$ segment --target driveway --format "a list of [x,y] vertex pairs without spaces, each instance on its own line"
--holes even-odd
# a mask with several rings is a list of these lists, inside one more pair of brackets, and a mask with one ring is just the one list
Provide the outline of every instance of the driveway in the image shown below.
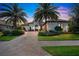
[[25,34],[14,39],[10,41],[5,42],[7,41],[1,41],[0,44],[0,56],[48,56],[49,54],[43,50],[39,44],[39,41],[37,39],[37,32],[26,32]]
[[49,54],[40,47],[44,46],[79,46],[79,40],[67,41],[38,41],[38,35],[37,37],[38,32],[26,32],[25,34],[14,39],[10,41],[0,41],[0,56],[50,56],[50,54]]

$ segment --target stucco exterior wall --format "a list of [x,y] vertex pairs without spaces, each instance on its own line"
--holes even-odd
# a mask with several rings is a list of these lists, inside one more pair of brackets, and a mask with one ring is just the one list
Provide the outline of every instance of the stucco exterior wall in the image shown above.
[[61,26],[61,27],[63,30],[63,32],[68,32],[68,26],[69,28],[68,23],[64,22],[48,22],[47,24],[47,28],[48,32],[50,30],[55,30],[56,25],[57,26]]

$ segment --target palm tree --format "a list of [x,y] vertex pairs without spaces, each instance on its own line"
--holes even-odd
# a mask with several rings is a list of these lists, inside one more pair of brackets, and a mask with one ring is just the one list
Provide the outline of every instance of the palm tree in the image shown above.
[[26,21],[25,17],[27,16],[23,10],[23,9],[18,6],[19,5],[15,3],[13,4],[2,4],[3,8],[0,9],[1,11],[0,16],[2,19],[3,17],[6,22],[7,23],[11,23],[15,29],[16,28],[18,27],[18,23],[22,23],[21,22],[25,23]]
[[[40,25],[41,30],[42,30],[42,26],[45,25],[45,32],[46,30],[47,32],[47,26],[44,24],[47,24],[45,23],[49,20],[57,20],[58,18],[58,14],[57,16],[58,12],[54,9],[56,9],[58,8],[53,6],[49,3],[43,3],[39,4],[39,7],[37,8],[35,13],[34,16],[35,21],[39,23]],[[43,23],[43,21],[44,21],[44,22]]]

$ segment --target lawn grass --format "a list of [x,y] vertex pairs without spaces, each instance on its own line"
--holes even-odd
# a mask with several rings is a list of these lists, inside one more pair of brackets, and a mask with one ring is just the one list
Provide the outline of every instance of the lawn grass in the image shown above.
[[38,36],[38,40],[43,41],[55,41],[68,40],[79,40],[79,34],[59,34],[61,35],[49,36]]
[[17,36],[1,36],[0,39],[0,41],[9,41],[15,38]]
[[54,56],[79,56],[79,46],[43,46],[45,47],[41,47],[50,54]]

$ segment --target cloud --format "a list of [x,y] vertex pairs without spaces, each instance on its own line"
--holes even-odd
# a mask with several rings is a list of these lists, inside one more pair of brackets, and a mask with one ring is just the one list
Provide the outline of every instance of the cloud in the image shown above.
[[33,17],[31,17],[27,18],[28,23],[29,22],[32,22],[34,20]]
[[60,19],[65,20],[69,20],[70,16],[69,17],[69,12],[70,10],[68,8],[61,6],[56,10],[60,13],[59,18]]

